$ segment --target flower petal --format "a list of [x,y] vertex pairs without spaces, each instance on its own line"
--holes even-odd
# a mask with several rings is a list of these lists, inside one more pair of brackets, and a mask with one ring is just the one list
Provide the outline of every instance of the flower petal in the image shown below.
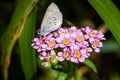
[[64,61],[65,59],[62,57],[58,57],[59,62],[60,61]]
[[97,52],[100,52],[100,50],[101,49],[97,48],[96,47],[95,52],[99,53]]

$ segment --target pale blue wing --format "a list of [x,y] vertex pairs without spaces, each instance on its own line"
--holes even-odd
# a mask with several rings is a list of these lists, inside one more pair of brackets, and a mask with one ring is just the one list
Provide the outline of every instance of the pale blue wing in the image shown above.
[[40,31],[40,35],[46,35],[55,30],[59,28],[60,26],[61,28],[62,21],[62,17],[63,19],[62,14],[59,9],[55,3],[51,3],[46,11],[45,15],[42,22]]

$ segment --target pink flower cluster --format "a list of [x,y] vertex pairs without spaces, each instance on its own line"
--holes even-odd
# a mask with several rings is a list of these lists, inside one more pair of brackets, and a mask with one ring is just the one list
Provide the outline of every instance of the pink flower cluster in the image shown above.
[[41,60],[43,60],[45,63],[51,61],[52,57],[53,59],[53,54],[52,56],[51,51],[54,51],[55,56],[54,54],[55,59],[54,60],[56,59],[56,62],[60,61],[61,62],[65,60],[70,61],[75,63],[84,62],[86,58],[88,58],[89,57],[91,52],[94,51],[98,53],[99,51],[100,53],[100,48],[103,47],[103,43],[100,41],[105,40],[104,36],[100,31],[96,30],[94,30],[88,27],[84,28],[78,29],[74,26],[73,26],[69,28],[60,28],[56,31],[49,34],[47,36],[41,37],[38,36],[33,39],[32,47],[36,49],[39,53],[40,51],[40,56],[39,56]]

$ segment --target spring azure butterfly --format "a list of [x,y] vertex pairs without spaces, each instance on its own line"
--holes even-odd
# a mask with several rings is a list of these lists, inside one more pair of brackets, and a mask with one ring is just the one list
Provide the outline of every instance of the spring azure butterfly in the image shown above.
[[62,18],[63,18],[62,14],[59,9],[55,3],[51,3],[48,7],[46,11],[45,15],[42,22],[41,27],[37,32],[40,36],[41,35],[45,36],[51,32],[55,30],[56,30],[61,27],[62,22]]

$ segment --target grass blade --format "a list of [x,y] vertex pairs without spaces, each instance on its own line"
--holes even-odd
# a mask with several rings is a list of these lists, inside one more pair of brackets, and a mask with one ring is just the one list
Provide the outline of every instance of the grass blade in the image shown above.
[[34,39],[35,26],[36,14],[36,10],[34,10],[30,15],[27,20],[25,24],[25,25],[20,37],[19,36],[19,41],[20,53],[21,63],[22,67],[26,80],[29,80],[35,75],[36,71],[36,66],[35,55],[35,51],[36,50],[32,49],[31,45],[33,37]]
[[10,62],[10,58],[12,51],[13,48],[16,41],[19,37],[24,27],[24,25],[28,16],[32,10],[38,2],[38,0],[19,0],[17,6],[13,15],[10,23],[7,30],[6,31],[3,35],[1,41],[1,46],[2,44],[1,49],[1,59],[0,57],[1,61],[1,66],[0,64],[2,72],[4,79],[5,80],[7,80],[8,76],[8,69]]
[[113,35],[120,44],[120,35],[119,37],[120,31],[120,21],[119,23],[120,19],[120,12],[111,0],[88,0],[88,1],[94,8],[104,21],[108,26],[108,27],[112,33]]

